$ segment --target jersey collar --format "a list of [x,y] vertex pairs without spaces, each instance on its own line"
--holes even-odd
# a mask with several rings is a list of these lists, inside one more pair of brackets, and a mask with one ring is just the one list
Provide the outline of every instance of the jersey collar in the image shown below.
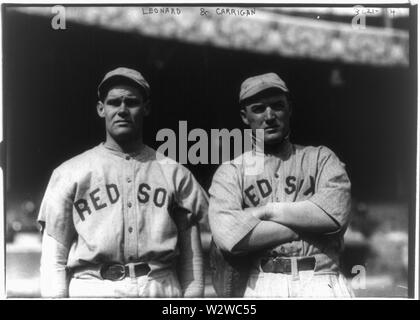
[[145,144],[144,143],[140,149],[134,152],[130,153],[124,153],[118,150],[111,148],[108,146],[106,146],[104,142],[101,142],[97,147],[108,153],[110,153],[119,157],[124,158],[128,158],[126,157],[133,158],[140,160],[145,159],[150,157],[151,153],[150,150],[152,149]]

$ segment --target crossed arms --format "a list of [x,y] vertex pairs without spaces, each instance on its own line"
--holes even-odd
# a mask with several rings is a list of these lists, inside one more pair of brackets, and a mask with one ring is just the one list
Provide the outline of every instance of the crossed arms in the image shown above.
[[272,202],[264,206],[245,209],[245,214],[251,214],[255,217],[261,220],[233,249],[235,251],[254,251],[274,246],[295,240],[298,240],[300,231],[305,231],[315,233],[320,233],[333,232],[339,230],[339,225],[320,208],[313,203],[307,200],[298,202],[286,203],[278,203]]
[[230,163],[221,165],[215,175],[210,190],[209,219],[213,237],[216,243],[222,250],[234,253],[253,251],[271,247],[299,239],[299,234],[307,233],[318,234],[338,233],[347,226],[350,210],[350,182],[343,165],[335,155],[326,147],[319,149],[319,153],[315,192],[310,198],[294,202],[271,202],[259,207],[245,208],[242,190],[247,187],[243,185],[245,180],[240,168]]

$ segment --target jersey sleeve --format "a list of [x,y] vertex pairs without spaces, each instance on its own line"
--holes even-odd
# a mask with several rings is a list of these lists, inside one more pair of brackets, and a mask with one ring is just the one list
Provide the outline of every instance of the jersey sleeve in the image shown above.
[[74,226],[72,214],[73,202],[73,197],[72,186],[68,175],[56,169],[53,173],[51,177],[41,204],[39,214],[37,219],[43,231],[67,248],[70,248],[72,242],[76,234]]
[[231,252],[236,244],[246,236],[260,221],[252,215],[245,212],[243,209],[242,189],[239,174],[236,167],[229,163],[220,165],[213,178],[212,184],[209,191],[210,195],[209,206],[209,222],[212,235],[216,244],[223,250]]
[[344,230],[347,226],[350,218],[351,198],[351,184],[344,165],[332,151],[325,147],[321,147],[318,157],[318,173],[316,179],[316,190],[314,195],[309,200],[311,201],[323,210],[326,214],[332,218],[339,228],[337,232]]
[[187,221],[188,225],[198,222],[207,214],[208,208],[208,198],[207,194],[201,186],[196,180],[193,175],[189,170],[184,167],[180,166],[176,174],[175,179],[176,179],[175,183],[177,187],[176,196],[176,202],[179,207],[186,210],[176,210],[178,213],[183,212],[187,214]]

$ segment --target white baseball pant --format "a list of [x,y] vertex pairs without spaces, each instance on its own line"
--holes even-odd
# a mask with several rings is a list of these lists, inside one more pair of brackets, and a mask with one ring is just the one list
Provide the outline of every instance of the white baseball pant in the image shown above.
[[146,275],[132,278],[128,277],[118,281],[102,280],[91,276],[80,278],[71,278],[69,285],[69,298],[84,297],[124,298],[132,298],[136,297],[143,298],[175,298],[182,297],[182,291],[176,275],[172,269],[165,269],[167,270],[157,271],[148,276]]
[[304,271],[300,271],[294,276],[290,274],[274,273],[265,273],[257,270],[252,272],[248,281],[244,297],[249,298],[352,298],[354,295],[345,278],[342,274],[336,274],[332,273],[324,274],[314,274],[314,270]]

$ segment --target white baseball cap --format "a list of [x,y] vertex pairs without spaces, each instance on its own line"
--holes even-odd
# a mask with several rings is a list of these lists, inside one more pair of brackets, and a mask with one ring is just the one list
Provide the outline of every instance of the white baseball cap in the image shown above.
[[247,78],[241,85],[239,97],[239,102],[244,100],[255,95],[260,92],[270,88],[277,88],[285,92],[289,92],[289,91],[285,83],[277,74],[273,73],[267,73]]
[[106,74],[98,86],[98,97],[100,97],[103,89],[106,87],[105,84],[108,84],[111,80],[115,81],[119,78],[128,80],[132,82],[142,90],[146,97],[149,97],[150,93],[150,87],[148,83],[139,71],[132,69],[124,67],[119,67],[113,70],[112,70]]

